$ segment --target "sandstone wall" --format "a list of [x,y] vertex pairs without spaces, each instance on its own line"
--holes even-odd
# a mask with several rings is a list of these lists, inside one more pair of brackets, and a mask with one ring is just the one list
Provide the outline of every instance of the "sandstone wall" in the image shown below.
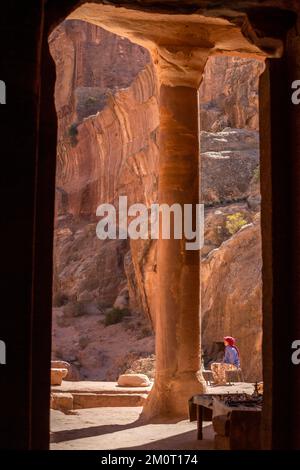
[[241,355],[241,366],[246,380],[254,381],[262,379],[261,358],[262,324],[261,307],[262,298],[261,289],[261,244],[259,219],[256,218],[254,222],[234,235],[202,261],[202,342],[204,352],[209,356],[211,352],[212,344],[221,340],[225,334],[236,337]]
[[216,132],[222,131],[225,127],[240,128],[258,130],[258,79],[264,68],[264,63],[251,59],[241,59],[237,57],[217,56],[213,56],[208,60],[205,70],[204,78],[200,88],[201,114],[201,130]]
[[[100,241],[95,237],[96,209],[101,203],[117,203],[119,195],[127,195],[129,205],[136,201],[148,204],[156,200],[157,186],[157,165],[158,151],[156,141],[156,134],[158,126],[157,88],[154,74],[147,51],[123,38],[118,37],[87,23],[75,21],[65,21],[50,37],[50,48],[57,65],[56,106],[58,110],[59,124],[56,207],[57,211],[57,227],[55,241],[55,286],[57,295],[65,294],[70,300],[79,300],[83,296],[103,307],[112,306],[119,292],[126,284],[124,261],[127,252],[126,270],[135,272],[132,263],[132,257],[137,274],[133,276],[133,285],[129,284],[133,307],[148,312],[146,291],[150,292],[140,274],[140,259],[148,249],[140,246],[139,241]],[[83,98],[87,92],[94,98],[95,114],[82,120],[82,116],[92,111]],[[75,122],[76,127],[71,134],[70,129]],[[84,289],[90,283],[92,291]]]

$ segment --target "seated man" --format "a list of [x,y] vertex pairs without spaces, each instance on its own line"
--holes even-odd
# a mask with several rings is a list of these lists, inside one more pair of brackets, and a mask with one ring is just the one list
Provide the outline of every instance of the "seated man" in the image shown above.
[[211,369],[213,374],[214,384],[217,385],[226,385],[226,370],[234,370],[239,368],[240,366],[239,351],[235,344],[235,339],[230,336],[224,336],[225,353],[223,362],[219,363],[211,363]]

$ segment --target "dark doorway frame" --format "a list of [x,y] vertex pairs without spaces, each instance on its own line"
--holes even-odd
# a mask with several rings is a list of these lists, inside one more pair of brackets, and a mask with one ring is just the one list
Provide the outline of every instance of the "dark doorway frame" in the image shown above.
[[[17,36],[12,42],[19,56],[10,56],[4,61],[6,50],[0,52],[3,77],[7,87],[7,102],[16,107],[1,107],[0,116],[6,120],[4,149],[8,156],[8,171],[2,185],[5,198],[4,218],[7,222],[3,228],[5,248],[2,267],[4,310],[15,314],[6,316],[2,323],[4,339],[8,346],[7,356],[8,364],[1,375],[2,396],[0,429],[1,435],[0,447],[6,449],[47,449],[49,445],[49,418],[52,286],[52,257],[57,119],[54,103],[55,65],[49,52],[48,39],[50,32],[84,1],[58,0],[17,3],[13,0],[1,12],[1,41],[5,46],[8,32]],[[293,331],[300,334],[299,305],[292,302],[293,292],[298,290],[300,256],[297,244],[300,237],[300,229],[293,221],[293,211],[300,212],[294,198],[299,192],[294,174],[300,174],[298,141],[291,139],[291,127],[297,132],[296,122],[300,123],[299,115],[291,110],[289,102],[290,79],[288,73],[291,63],[284,59],[270,59],[261,82],[260,105],[263,128],[261,134],[262,191],[263,205],[262,221],[264,290],[263,294],[264,316],[263,361],[264,379],[267,389],[263,418],[264,443],[266,448],[300,448],[300,434],[295,417],[300,417],[300,378],[293,367],[289,358],[290,347]],[[16,109],[24,125],[20,138],[23,159],[20,160],[19,149],[14,149]],[[13,271],[11,252],[15,254],[19,265]],[[16,30],[7,28],[13,17]],[[282,312],[287,312],[284,328],[282,324]],[[295,172],[287,170],[288,165],[294,167]],[[20,231],[23,235],[21,246],[19,240]],[[20,289],[16,296],[16,285]],[[22,42],[20,35],[27,39]],[[20,16],[15,18],[15,10]],[[284,152],[286,159],[280,158]],[[283,355],[278,354],[283,347]]]

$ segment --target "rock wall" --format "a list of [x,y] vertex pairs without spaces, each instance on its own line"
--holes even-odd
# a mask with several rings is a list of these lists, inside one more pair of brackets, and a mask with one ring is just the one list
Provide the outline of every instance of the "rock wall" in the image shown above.
[[[58,138],[56,224],[54,242],[54,301],[53,358],[66,360],[76,366],[82,377],[114,380],[118,374],[130,366],[130,361],[149,356],[154,350],[154,340],[150,324],[155,327],[156,295],[156,241],[138,240],[98,240],[95,235],[97,206],[103,202],[117,205],[119,195],[127,195],[129,204],[139,202],[149,205],[157,199],[158,176],[158,158],[157,135],[159,123],[158,110],[158,92],[155,74],[148,53],[142,48],[92,25],[78,21],[65,21],[50,36],[50,49],[57,66],[56,103],[58,115]],[[246,222],[252,223],[259,208],[259,191],[253,182],[259,164],[257,122],[257,79],[261,64],[222,57],[209,60],[200,92],[204,103],[201,109],[202,132],[201,137],[203,199],[207,206],[206,213],[205,246],[202,252],[203,263],[207,264],[206,257],[216,248],[223,254],[223,244],[232,237],[225,226],[229,215],[241,213]],[[226,322],[220,323],[219,315],[228,315],[227,290],[225,296],[204,295],[202,303],[205,327],[203,341],[207,352],[211,341],[215,341],[215,330],[221,336],[228,334]],[[115,305],[130,310],[131,316],[117,325],[104,326],[106,313]],[[205,268],[205,290],[213,294],[217,278]],[[233,334],[240,339],[244,339],[248,324],[236,323],[237,330]],[[249,320],[259,334],[261,327],[249,308]],[[235,318],[239,304],[236,298],[230,313]],[[257,285],[245,276],[249,289],[255,290]],[[253,263],[259,263],[259,248],[254,254]],[[226,248],[226,263],[230,263],[230,248]],[[242,293],[245,286],[242,282],[235,288]],[[233,93],[237,79],[241,89]],[[220,326],[217,331],[212,327],[216,321]],[[242,100],[243,106],[236,104],[236,100]],[[219,81],[219,77],[225,75],[225,81]]]
[[221,340],[224,335],[236,336],[241,355],[241,365],[246,381],[262,380],[261,359],[262,322],[261,307],[262,298],[261,283],[261,249],[259,216],[253,222],[224,242],[220,248],[211,252],[206,259],[202,261],[202,280],[201,284],[202,290],[202,327],[203,349],[206,356],[210,357],[213,344]]
[[253,59],[241,59],[237,57],[217,56],[213,56],[208,61],[206,65],[204,77],[200,89],[201,115],[201,130],[212,132],[217,132],[222,131],[226,127],[257,130],[259,125],[258,118],[258,79],[264,68],[264,63]]
[[[58,133],[56,211],[56,222],[54,238],[54,273],[53,358],[66,359],[78,369],[81,377],[113,380],[136,359],[150,355],[154,350],[154,336],[149,324],[150,316],[149,303],[154,304],[154,286],[150,284],[151,270],[146,283],[144,278],[149,268],[151,245],[139,241],[119,240],[99,240],[96,236],[96,208],[103,203],[111,203],[117,206],[119,195],[128,196],[128,203],[141,202],[149,205],[157,199],[157,167],[158,151],[156,141],[158,122],[157,87],[148,52],[142,48],[92,25],[77,21],[65,21],[53,32],[49,42],[51,53],[56,63],[57,75],[55,98],[58,115]],[[130,307],[131,315],[121,323],[105,326],[105,316],[115,305],[124,308]]]

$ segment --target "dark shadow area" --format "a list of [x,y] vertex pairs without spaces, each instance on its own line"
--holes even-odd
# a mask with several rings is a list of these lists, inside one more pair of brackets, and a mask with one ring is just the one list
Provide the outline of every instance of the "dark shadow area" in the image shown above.
[[[148,444],[143,445],[139,446],[131,447],[126,448],[126,450],[172,450],[193,449],[214,450],[213,433],[213,428],[212,424],[205,427],[204,430],[204,440],[196,440],[196,430],[187,432],[155,441],[152,441]],[[122,448],[118,449],[122,451]]]
[[[68,430],[64,430],[51,433],[50,440],[51,443],[57,443],[98,436],[102,436],[106,434],[112,434],[120,431],[133,429],[150,424],[161,424],[164,420],[152,420],[149,422],[142,418],[141,418],[130,424],[117,424],[93,426],[87,428],[83,428]],[[147,450],[164,449],[182,449],[207,448],[207,442],[211,440],[211,446],[213,446],[212,440],[213,438],[213,428],[211,424],[203,428],[204,434],[204,438],[201,442],[196,440],[196,429],[194,430],[167,437],[167,438],[149,442],[150,443],[139,446],[125,448],[132,450],[138,450],[143,449]],[[171,420],[164,424],[176,423],[176,420]]]
[[69,430],[57,431],[51,433],[50,442],[55,443],[90,437],[100,435],[108,434],[124,430],[125,429],[127,430],[146,425],[151,424],[173,424],[182,421],[182,418],[174,419],[162,419],[164,418],[157,419],[147,420],[143,417],[141,417],[132,423],[124,424],[125,425],[119,424],[94,426],[87,428],[82,428]]
[[55,443],[91,437],[94,436],[108,434],[124,430],[125,429],[127,430],[141,426],[146,424],[144,420],[140,419],[132,423],[123,425],[106,425],[94,426],[87,428],[83,428],[53,432],[51,433],[50,440],[51,443]]

